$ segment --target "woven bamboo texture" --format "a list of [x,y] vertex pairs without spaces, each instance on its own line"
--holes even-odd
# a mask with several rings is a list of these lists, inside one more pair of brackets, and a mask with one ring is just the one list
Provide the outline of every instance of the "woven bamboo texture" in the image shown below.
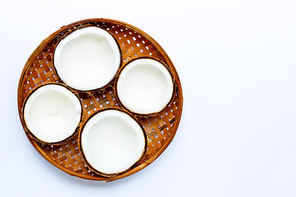
[[[73,176],[91,180],[107,181],[111,181],[123,178],[133,174],[141,170],[146,167],[159,157],[172,141],[177,131],[180,121],[182,112],[183,100],[181,84],[176,70],[173,64],[165,52],[157,42],[143,31],[131,25],[119,21],[100,18],[95,18],[79,21],[62,27],[47,38],[40,44],[32,54],[25,65],[19,81],[18,94],[18,108],[21,121],[26,134],[33,147],[49,162],[61,170]],[[90,26],[95,26],[106,30],[112,35],[119,45],[121,52],[121,65],[119,70],[132,61],[138,58],[152,58],[161,62],[166,65],[171,73],[174,80],[174,94],[168,106],[160,112],[149,116],[133,114],[123,107],[118,99],[116,91],[116,79],[118,75],[105,87],[92,91],[78,91],[70,88],[78,97],[82,104],[82,118],[78,128],[74,135],[61,143],[57,144],[49,144],[43,143],[37,140],[31,135],[26,126],[23,117],[23,110],[24,104],[29,95],[37,88],[45,84],[54,83],[66,86],[59,77],[53,65],[53,57],[55,48],[61,39],[77,29]],[[146,150],[144,156],[134,166],[123,173],[108,177],[100,175],[89,167],[84,158],[83,153],[79,144],[79,136],[81,128],[90,116],[99,111],[105,109],[118,109],[130,114],[138,121],[143,128],[146,134]]]

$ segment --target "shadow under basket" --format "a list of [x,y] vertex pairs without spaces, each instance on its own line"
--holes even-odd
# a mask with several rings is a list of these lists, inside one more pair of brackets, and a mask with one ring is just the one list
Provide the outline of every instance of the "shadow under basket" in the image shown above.
[[[159,157],[172,141],[177,131],[180,121],[182,112],[183,100],[181,84],[176,69],[166,53],[157,42],[144,32],[133,26],[119,21],[100,18],[82,20],[62,27],[47,38],[40,44],[32,54],[26,63],[20,78],[18,89],[18,109],[22,125],[29,140],[35,149],[50,163],[70,175],[85,179],[103,181],[111,181],[123,178],[133,174],[141,170],[146,167]],[[24,119],[23,110],[25,101],[36,88],[43,85],[53,83],[60,84],[67,87],[59,77],[54,67],[53,58],[55,49],[60,40],[77,29],[91,26],[99,27],[109,32],[116,41],[120,48],[121,54],[121,63],[119,71],[127,64],[132,61],[139,58],[151,58],[159,61],[166,65],[172,75],[174,86],[174,90],[171,101],[162,111],[149,115],[142,115],[131,112],[122,105],[118,98],[116,91],[116,80],[118,73],[115,77],[109,84],[102,88],[90,91],[79,91],[69,87],[78,98],[82,105],[82,117],[76,132],[70,137],[60,143],[54,144],[44,143],[37,140],[30,133],[25,123]],[[140,160],[134,165],[123,173],[107,177],[99,174],[90,168],[84,158],[83,153],[79,144],[79,135],[84,124],[94,113],[107,109],[117,109],[132,115],[137,122],[141,125],[144,130],[146,138],[146,149],[144,154]]]

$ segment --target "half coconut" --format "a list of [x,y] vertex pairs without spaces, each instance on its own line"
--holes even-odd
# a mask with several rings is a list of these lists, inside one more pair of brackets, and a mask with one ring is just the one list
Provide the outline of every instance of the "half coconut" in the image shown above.
[[88,164],[96,171],[104,175],[111,175],[120,173],[125,171],[132,167],[135,163],[141,159],[145,151],[146,144],[145,135],[140,125],[129,115],[121,111],[111,109],[109,110],[102,111],[91,117],[87,122],[81,132],[80,141],[84,156]]
[[121,60],[121,54],[117,43],[110,33],[98,27],[86,27],[74,31],[74,32],[68,35],[58,43],[54,53],[54,65],[59,76],[63,82],[74,89],[83,91],[97,89],[107,85],[115,76],[120,66]]
[[159,112],[167,106],[171,99],[173,94],[173,80],[171,75],[165,65],[158,61],[153,59],[143,58],[131,62],[125,67],[123,69],[119,76],[117,83],[117,91],[119,99],[124,106],[131,111],[140,114],[151,114]]
[[45,85],[38,88],[30,95],[25,103],[24,108],[24,121],[28,129],[32,135],[40,141],[47,143],[58,143],[63,141],[68,138],[75,133],[77,127],[81,119],[81,104],[78,98],[71,91],[64,87],[60,85],[51,84],[49,85]]

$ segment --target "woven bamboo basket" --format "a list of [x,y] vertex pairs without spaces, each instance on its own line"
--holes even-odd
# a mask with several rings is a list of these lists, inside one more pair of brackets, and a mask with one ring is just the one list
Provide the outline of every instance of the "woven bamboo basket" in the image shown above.
[[[134,26],[115,20],[98,18],[78,21],[62,27],[44,40],[39,45],[29,58],[24,67],[20,79],[18,89],[18,107],[20,119],[25,132],[29,140],[35,149],[49,162],[56,167],[70,175],[85,179],[103,181],[111,181],[123,178],[133,174],[141,170],[146,167],[159,157],[172,141],[177,131],[180,121],[182,112],[183,100],[181,84],[176,69],[168,56],[158,43],[152,38],[144,32]],[[116,76],[109,84],[102,88],[91,91],[78,91],[67,86],[59,77],[54,67],[53,61],[53,57],[55,49],[60,40],[77,29],[92,26],[99,27],[109,32],[114,38],[120,47],[121,55],[121,65]],[[109,176],[105,176],[95,171],[86,163],[79,140],[81,129],[89,118],[100,111],[107,109],[116,109],[124,112],[132,116],[142,127],[145,133],[146,139],[146,149],[141,158],[137,163],[127,170],[122,173]],[[43,85],[52,83],[59,84],[68,88],[78,97],[82,105],[82,117],[76,131],[73,135],[62,142],[53,144],[45,143],[32,136],[25,123],[23,115],[23,110],[25,102],[35,89]],[[131,112],[122,105],[118,98],[116,91],[116,81],[120,70],[128,63],[139,58],[152,58],[161,62],[166,65],[173,78],[174,88],[173,97],[167,106],[160,112],[149,115],[142,115]]]

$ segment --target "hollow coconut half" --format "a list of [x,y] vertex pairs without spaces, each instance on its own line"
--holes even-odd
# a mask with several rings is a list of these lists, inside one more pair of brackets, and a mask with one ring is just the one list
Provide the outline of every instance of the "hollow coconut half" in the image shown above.
[[142,59],[138,59],[128,64],[122,71],[117,82],[117,91],[119,99],[124,106],[131,111],[140,114],[151,114],[159,112],[167,106],[171,99],[173,94],[173,83],[171,74],[163,64],[153,59],[148,59],[144,58]]
[[69,86],[77,90],[86,91],[100,88],[108,84],[115,76],[119,68],[121,61],[121,56],[119,48],[114,38],[106,31],[97,27],[84,27],[86,28],[79,29],[68,35],[60,41],[55,50],[54,55],[54,66],[61,80]]
[[125,113],[117,110],[106,110],[98,113],[90,118],[88,122],[85,125],[81,133],[80,141],[84,156],[87,162],[94,170],[103,175],[107,176],[111,176],[115,174],[118,174],[127,170],[135,164],[143,155],[145,151],[146,143],[144,132],[140,126],[135,120]]
[[46,143],[58,143],[70,137],[75,131],[80,121],[81,117],[81,105],[79,100],[71,91],[64,87],[60,85],[55,85],[51,84],[42,86],[34,91],[28,98],[24,106],[24,121],[28,129],[32,135],[39,140]]

